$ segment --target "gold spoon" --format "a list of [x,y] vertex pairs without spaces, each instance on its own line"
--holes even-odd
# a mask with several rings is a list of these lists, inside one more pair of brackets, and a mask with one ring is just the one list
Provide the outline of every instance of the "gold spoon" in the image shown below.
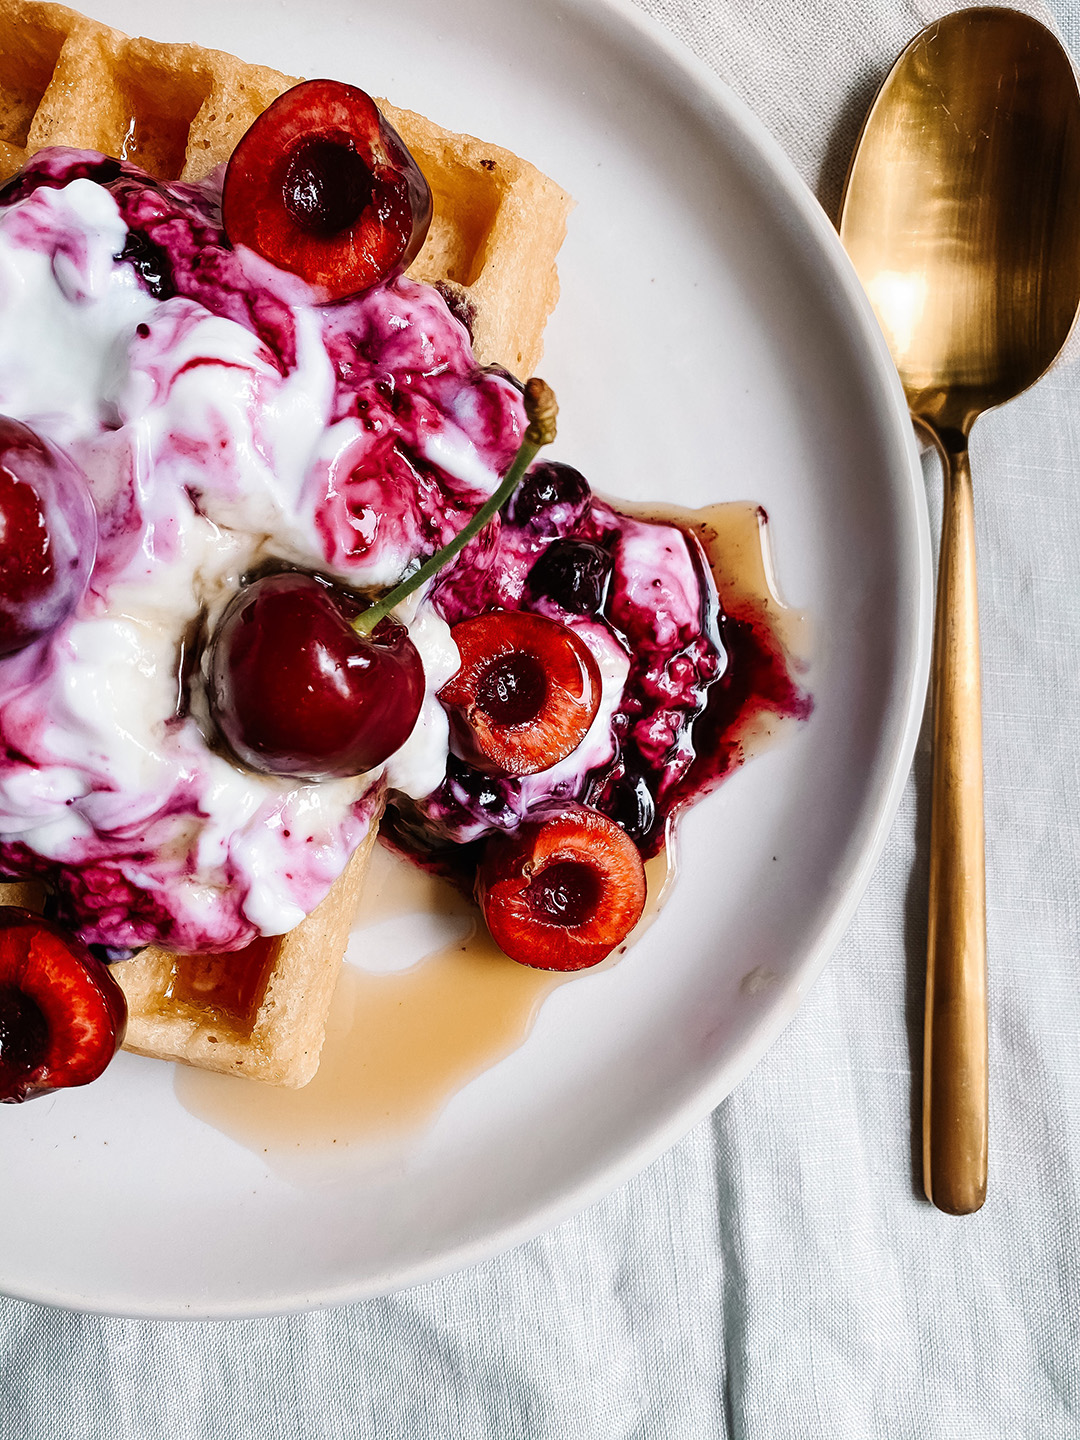
[[841,209],[840,235],[874,306],[902,380],[913,417],[929,432],[942,456],[945,481],[933,663],[933,762],[924,1067],[923,1160],[926,1197],[944,1211],[960,1215],[980,1209],[986,1192],[988,1084],[984,836],[980,679],[973,499],[967,439],[979,414],[1018,395],[1044,373],[1065,343],[1080,301],[1080,97],[1069,58],[1049,30],[1024,14],[998,7],[963,10],[927,27],[902,53],[874,102],[856,149]]

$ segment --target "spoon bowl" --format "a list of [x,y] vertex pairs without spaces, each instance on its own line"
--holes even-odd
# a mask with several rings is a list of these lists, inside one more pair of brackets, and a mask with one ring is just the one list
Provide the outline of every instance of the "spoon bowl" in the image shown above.
[[968,437],[978,415],[1017,396],[1049,368],[1068,339],[1080,302],[1080,97],[1071,61],[1051,32],[1027,15],[1002,7],[959,11],[921,31],[899,58],[873,104],[854,155],[841,208],[840,234],[884,330],[913,414],[942,454],[945,483],[932,680],[934,713],[923,1136],[924,1184],[928,1199],[953,1214],[980,1208],[986,1193],[988,1084],[982,748],[974,516]]

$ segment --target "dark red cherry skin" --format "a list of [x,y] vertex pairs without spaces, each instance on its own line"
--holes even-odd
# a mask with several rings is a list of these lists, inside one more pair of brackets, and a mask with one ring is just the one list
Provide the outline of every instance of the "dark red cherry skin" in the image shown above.
[[326,302],[346,298],[406,269],[421,249],[431,221],[432,205],[429,185],[402,140],[365,91],[333,80],[310,80],[284,93],[254,122],[234,150],[224,180],[222,211],[224,228],[232,245],[246,245],[279,267],[302,276]]
[[564,971],[587,968],[601,962],[626,939],[643,912],[646,896],[645,869],[637,847],[615,822],[584,806],[574,806],[540,815],[511,834],[491,838],[477,875],[477,897],[493,940],[511,959],[535,968]]
[[404,627],[389,619],[382,622],[371,637],[360,637],[349,624],[359,607],[312,575],[288,572],[266,576],[245,587],[226,610],[211,641],[207,662],[210,710],[222,737],[242,763],[266,773],[316,780],[356,775],[380,765],[411,735],[421,708],[425,686],[423,664]]
[[458,623],[450,631],[460,654],[460,669],[438,693],[450,717],[452,750],[471,764],[490,773],[520,776],[541,772],[568,756],[581,743],[599,708],[602,686],[600,671],[588,647],[565,625],[543,616],[525,612],[497,611]]
[[96,516],[84,473],[65,453],[16,420],[0,416],[0,656],[15,652],[52,631],[74,611],[85,590],[96,554],[97,532]]
[[94,957],[77,938],[27,909],[0,906],[0,1103],[15,1103],[59,1089],[84,1085],[99,1077],[122,1044],[128,1014],[123,993],[105,965]]

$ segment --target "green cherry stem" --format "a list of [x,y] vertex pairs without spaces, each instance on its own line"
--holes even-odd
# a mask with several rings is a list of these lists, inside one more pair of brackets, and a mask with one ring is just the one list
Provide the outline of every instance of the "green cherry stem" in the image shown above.
[[554,393],[543,380],[533,376],[524,386],[524,403],[529,424],[514,460],[498,488],[455,537],[378,601],[362,612],[351,622],[353,629],[361,636],[370,635],[378,625],[393,609],[432,577],[473,539],[506,504],[541,448],[555,439],[557,408]]

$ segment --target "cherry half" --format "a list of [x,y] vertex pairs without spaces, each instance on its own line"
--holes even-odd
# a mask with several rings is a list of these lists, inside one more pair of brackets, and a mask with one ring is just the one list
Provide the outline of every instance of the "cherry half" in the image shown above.
[[568,627],[546,617],[525,612],[497,611],[458,623],[450,631],[460,654],[461,667],[438,693],[450,716],[452,748],[467,762],[487,772],[521,776],[543,771],[572,753],[583,740],[599,708],[602,685],[599,668],[589,649]]
[[0,906],[0,1103],[18,1103],[41,1093],[87,1084],[100,1076],[119,1049],[126,1029],[127,1009],[123,993],[105,965],[93,957],[79,939],[28,910]]
[[83,594],[94,562],[97,540],[96,516],[84,474],[66,454],[18,421],[0,415],[0,656],[15,652],[50,632],[73,612]]
[[575,805],[525,823],[509,836],[500,835],[489,841],[477,878],[477,897],[494,941],[511,959],[535,968],[568,971],[597,965],[626,938],[643,913],[646,896],[645,867],[635,844],[617,824],[597,811]]
[[240,761],[263,772],[314,780],[357,775],[380,765],[408,739],[418,718],[425,690],[423,664],[403,625],[385,618],[370,636],[357,635],[350,622],[360,608],[311,574],[284,572],[262,577],[241,590],[219,621],[209,648],[207,666],[210,709],[222,736]]
[[365,91],[337,81],[318,79],[299,84],[278,98],[250,127],[231,156],[224,183],[222,209],[224,227],[232,245],[244,244],[274,264],[301,276],[328,302],[356,294],[407,268],[423,246],[433,213],[429,185],[402,140]]

